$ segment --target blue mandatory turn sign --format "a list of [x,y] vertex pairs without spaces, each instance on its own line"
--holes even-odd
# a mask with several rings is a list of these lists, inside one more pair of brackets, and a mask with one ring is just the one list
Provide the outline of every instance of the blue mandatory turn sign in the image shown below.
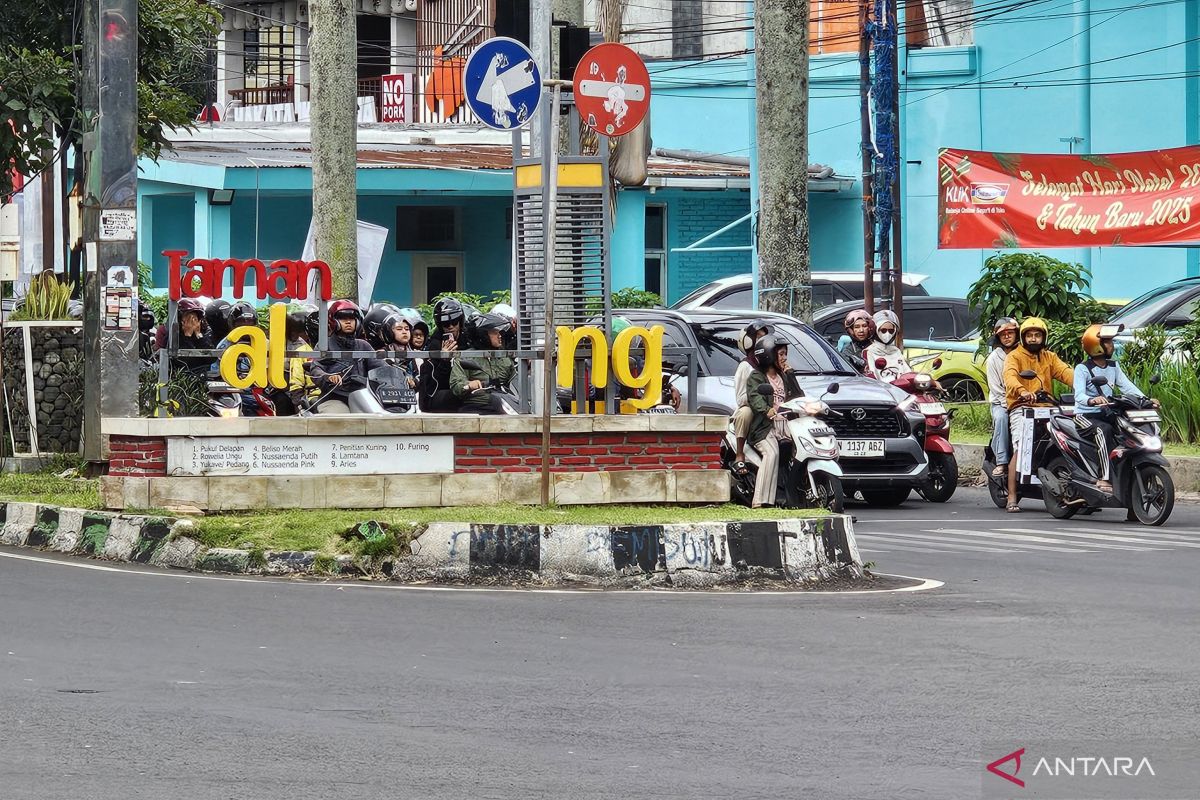
[[530,52],[521,42],[505,37],[497,37],[488,40],[475,49],[466,62],[463,78],[464,95],[471,109],[484,124],[495,129],[507,130],[522,126],[531,118],[539,103],[542,91],[540,72]]

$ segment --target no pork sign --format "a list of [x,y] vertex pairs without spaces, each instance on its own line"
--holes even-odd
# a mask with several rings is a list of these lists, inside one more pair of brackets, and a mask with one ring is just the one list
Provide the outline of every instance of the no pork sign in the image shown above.
[[640,57],[631,49],[618,43],[603,43],[587,51],[576,68],[573,87],[575,103],[583,123],[603,136],[616,137],[631,133],[645,117],[649,109],[651,91],[649,74]]

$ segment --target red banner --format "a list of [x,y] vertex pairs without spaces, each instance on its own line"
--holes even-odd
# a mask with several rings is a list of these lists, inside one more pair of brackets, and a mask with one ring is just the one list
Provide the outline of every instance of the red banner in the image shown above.
[[1059,155],[1000,153],[945,149],[939,152],[939,249],[992,248],[1040,248],[1130,245],[1188,244],[1200,242],[1200,146],[1108,155]]

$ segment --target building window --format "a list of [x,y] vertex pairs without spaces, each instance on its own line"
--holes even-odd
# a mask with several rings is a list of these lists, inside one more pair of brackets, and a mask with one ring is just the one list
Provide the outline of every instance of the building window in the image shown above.
[[702,0],[674,0],[671,6],[672,22],[672,59],[698,59],[704,56],[704,20]]
[[[907,46],[913,49],[941,46],[960,46],[973,44],[973,22],[974,0],[904,0],[905,16],[902,28]],[[857,52],[859,45],[859,16],[862,3],[875,4],[870,0],[812,0],[810,15],[810,55]]]
[[294,73],[294,28],[289,25],[269,28],[250,29],[243,31],[243,47],[245,82],[245,88],[261,88],[272,86],[291,85]]
[[644,287],[646,291],[655,293],[665,300],[665,293],[667,286],[666,272],[667,268],[666,235],[666,205],[647,205],[645,211],[645,260]]
[[397,206],[396,249],[402,251],[420,251],[461,250],[461,238],[460,208],[453,206]]

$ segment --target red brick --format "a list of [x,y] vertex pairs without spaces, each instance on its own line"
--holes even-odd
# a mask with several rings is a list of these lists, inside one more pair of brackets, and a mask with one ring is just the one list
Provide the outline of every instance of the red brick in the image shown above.
[[663,438],[657,434],[631,434],[625,437],[627,442],[634,443],[659,443]]
[[489,438],[479,437],[468,437],[456,436],[455,439],[456,445],[467,446],[486,446],[492,443]]
[[676,448],[676,452],[683,454],[703,454],[707,452],[707,450],[704,446],[698,445],[681,445]]
[[551,456],[569,456],[575,454],[575,448],[565,447],[551,447],[550,452]]
[[645,448],[645,453],[652,455],[677,454],[680,451],[678,446],[670,446],[652,445]]
[[500,456],[504,454],[504,450],[492,447],[477,447],[475,448],[471,448],[471,455],[488,457],[495,456]]
[[524,447],[508,447],[505,452],[508,456],[540,456],[540,448]]
[[664,464],[678,464],[701,463],[696,458],[690,455],[665,455],[661,457]]
[[610,455],[608,456],[601,456],[595,457],[591,460],[594,464],[604,466],[622,464],[626,464],[626,459],[620,456],[614,455]]
[[[535,458],[525,458],[524,463],[528,465],[540,465],[543,460],[539,457]],[[554,459],[552,457],[551,462],[553,463]]]
[[521,464],[521,458],[495,457],[490,460],[491,465],[495,467],[504,467],[513,466]]
[[627,459],[628,463],[645,465],[649,464],[658,465],[663,464],[660,456],[644,456],[636,455],[630,457]]
[[681,463],[677,464],[670,464],[666,466],[670,469],[676,471],[685,470],[700,470],[705,469],[704,465],[692,463]]
[[590,437],[591,444],[596,445],[611,445],[624,443],[626,440],[625,436],[604,434],[602,435],[594,435]]
[[581,447],[576,450],[578,455],[585,456],[601,456],[609,454],[612,451],[607,447]]
[[577,456],[572,456],[568,457],[559,458],[558,463],[562,465],[586,465],[591,463],[591,459],[589,457]]
[[476,466],[484,466],[488,464],[488,460],[485,458],[460,458],[456,460],[457,466],[465,467]]
[[523,466],[510,466],[497,471],[507,473],[529,473],[535,471],[533,467]]
[[643,448],[635,445],[621,445],[609,448],[609,452],[616,454],[634,455],[643,453]]

